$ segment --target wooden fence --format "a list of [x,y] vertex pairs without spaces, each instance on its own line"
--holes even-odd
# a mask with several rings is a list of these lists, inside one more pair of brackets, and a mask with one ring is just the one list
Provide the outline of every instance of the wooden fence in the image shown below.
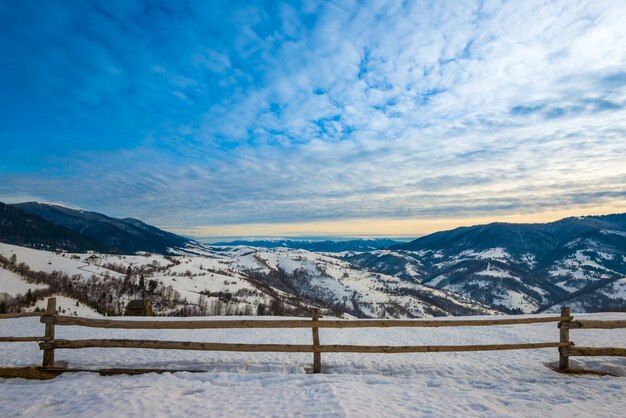
[[[43,337],[0,337],[0,342],[39,341],[43,354],[42,368],[54,368],[54,349],[107,348],[130,348],[253,352],[304,352],[313,353],[313,373],[321,373],[321,353],[406,353],[429,352],[455,352],[558,348],[559,354],[559,370],[569,369],[569,356],[626,356],[626,348],[594,347],[578,347],[570,340],[569,329],[605,329],[626,328],[626,320],[605,321],[591,320],[574,320],[569,307],[562,307],[560,316],[513,318],[434,320],[409,319],[405,320],[320,320],[319,311],[313,309],[312,319],[250,320],[201,320],[197,321],[181,320],[169,321],[147,320],[120,320],[98,319],[57,315],[55,298],[49,298],[46,312],[0,315],[0,319],[30,316],[41,316],[40,321],[45,324],[45,332]],[[557,342],[541,342],[508,344],[409,346],[320,345],[319,328],[458,327],[467,327],[546,323],[558,323],[561,339]],[[250,328],[260,329],[275,328],[312,328],[312,345],[219,343],[123,339],[100,339],[68,340],[55,338],[55,326],[75,326],[124,329],[217,329]]]

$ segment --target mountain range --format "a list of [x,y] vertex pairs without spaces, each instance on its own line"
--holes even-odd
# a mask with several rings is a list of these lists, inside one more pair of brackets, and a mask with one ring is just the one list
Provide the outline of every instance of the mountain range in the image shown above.
[[336,241],[338,240],[325,240],[321,241],[305,240],[276,239],[254,240],[239,240],[224,242],[217,242],[209,245],[216,246],[244,246],[262,248],[283,248],[302,249],[317,252],[327,252],[332,253],[348,251],[370,251],[389,247],[400,243],[401,242],[386,238],[376,238],[374,239],[359,239]]
[[593,311],[608,309],[621,310],[626,309],[626,214],[602,216],[573,217],[546,224],[519,224],[497,223],[467,227],[435,233],[404,244],[394,245],[388,249],[342,255],[345,260],[372,271],[376,271],[419,282],[434,287],[458,292],[504,312],[539,312],[552,309],[563,302],[582,310]]
[[[428,235],[407,243],[390,240],[314,241],[282,240],[238,241],[208,245],[164,231],[132,218],[117,219],[93,212],[66,208],[62,206],[29,202],[12,205],[0,204],[0,242],[36,249],[77,253],[93,252],[95,257],[102,258],[106,254],[123,254],[150,253],[170,256],[173,264],[191,262],[198,267],[196,272],[168,283],[184,295],[188,281],[196,282],[195,275],[202,277],[210,275],[205,289],[192,290],[212,295],[227,291],[228,287],[211,284],[213,279],[229,283],[230,278],[245,282],[257,291],[282,302],[289,301],[294,306],[319,306],[360,316],[387,316],[391,317],[499,312],[506,313],[531,313],[555,311],[563,303],[579,311],[626,310],[626,214],[566,218],[552,223],[538,224],[496,223],[457,228]],[[146,264],[141,270],[148,274],[153,268]],[[151,261],[165,265],[162,257]]]

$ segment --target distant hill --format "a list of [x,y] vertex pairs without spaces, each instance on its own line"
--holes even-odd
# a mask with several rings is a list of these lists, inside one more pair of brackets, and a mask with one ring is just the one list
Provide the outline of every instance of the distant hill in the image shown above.
[[18,208],[0,202],[0,242],[39,249],[54,250],[65,250],[75,252],[81,252],[87,249],[104,252],[111,251],[110,247],[65,227],[56,225],[36,215],[28,213]]
[[584,311],[626,310],[626,213],[603,216],[572,217],[545,224],[525,224],[495,223],[460,228],[434,233],[407,243],[394,245],[387,249],[343,256],[345,260],[372,271],[384,273],[462,294],[505,312],[533,312],[554,309],[561,303],[566,303]]
[[119,219],[109,217],[99,213],[68,208],[56,205],[31,202],[3,206],[4,211],[1,241],[9,243],[37,248],[57,249],[78,252],[94,251],[132,254],[140,251],[166,254],[177,248],[183,248],[194,241],[159,229],[132,218]]
[[478,251],[496,247],[505,248],[510,254],[518,256],[527,253],[537,254],[539,263],[542,259],[549,260],[553,252],[565,243],[577,237],[599,235],[604,230],[626,230],[626,214],[586,217],[573,217],[546,224],[525,224],[495,223],[466,227],[462,227],[447,231],[437,232],[417,239],[408,243],[391,246],[391,250],[406,250],[417,251],[426,249],[431,250],[461,251],[467,249]]
[[283,248],[302,249],[317,252],[341,252],[348,251],[357,252],[370,251],[395,245],[401,242],[385,238],[383,239],[360,239],[341,241],[328,240],[322,241],[298,240],[279,239],[277,240],[253,240],[249,241],[243,240],[238,240],[227,242],[222,242],[210,244],[214,246],[246,246],[262,248]]

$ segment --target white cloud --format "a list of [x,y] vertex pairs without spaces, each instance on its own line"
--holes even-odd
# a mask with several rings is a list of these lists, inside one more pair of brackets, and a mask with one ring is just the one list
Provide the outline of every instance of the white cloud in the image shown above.
[[[283,222],[360,218],[456,217],[539,211],[549,208],[574,208],[624,200],[626,187],[626,72],[626,8],[619,2],[463,2],[451,8],[449,2],[414,3],[390,2],[323,4],[313,22],[304,23],[290,6],[280,6],[281,27],[263,37],[254,30],[264,15],[248,10],[240,16],[245,24],[234,44],[239,58],[257,57],[258,72],[238,75],[232,95],[204,105],[201,118],[172,125],[176,135],[167,139],[177,152],[137,149],[124,152],[85,154],[73,173],[59,176],[16,175],[7,179],[13,191],[75,202],[82,206],[171,225]],[[206,48],[194,56],[196,66],[237,75],[235,57]],[[167,69],[163,75],[187,97],[203,85],[199,79],[172,76]],[[90,190],[88,196],[77,196],[82,189]]]

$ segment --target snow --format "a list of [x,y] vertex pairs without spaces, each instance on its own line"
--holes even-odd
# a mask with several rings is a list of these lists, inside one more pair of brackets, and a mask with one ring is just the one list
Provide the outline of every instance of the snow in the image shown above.
[[536,258],[534,254],[528,253],[526,253],[521,256],[521,261],[522,261],[527,264],[529,268],[534,269],[534,268],[537,264]]
[[482,276],[487,276],[499,278],[509,278],[521,282],[521,279],[512,275],[507,271],[500,269],[496,267],[493,267],[488,263],[487,269],[474,274]]
[[591,260],[589,256],[584,253],[589,252],[593,250],[577,250],[575,254],[571,259],[565,260],[564,265],[576,267],[585,266],[591,267],[599,270],[612,271],[605,267]]
[[428,285],[431,286],[435,287],[439,285],[442,281],[447,279],[448,277],[445,275],[440,275],[436,277],[429,282]]
[[[55,297],[57,305],[57,312],[64,315],[87,317],[100,317],[100,314],[91,308],[79,302],[75,299],[66,296],[53,294],[48,297]],[[36,307],[42,310],[46,310],[48,296],[44,299],[40,299],[31,307],[26,311],[34,311]]]
[[[96,368],[105,367],[182,368],[203,370],[198,373],[180,372],[169,374],[102,376],[92,373],[69,373],[48,381],[0,379],[0,408],[3,416],[66,416],[70,417],[151,416],[309,416],[313,417],[446,416],[569,416],[614,417],[623,415],[626,379],[622,377],[559,374],[545,366],[558,360],[557,349],[464,353],[366,354],[322,354],[323,374],[309,375],[313,355],[300,353],[244,353],[122,349],[84,349],[80,350],[56,350],[57,361],[70,367]],[[468,328],[320,329],[322,343],[391,345],[508,343],[559,340],[556,324],[542,324]],[[310,343],[310,329],[275,330],[108,330],[57,326],[57,338],[151,338],[221,342]],[[0,366],[38,365],[42,353],[34,343],[0,343]],[[626,329],[616,330],[573,330],[570,337],[580,346],[626,346]],[[626,358],[573,358],[571,366],[608,371],[626,377]],[[41,335],[43,328],[36,317],[1,321],[0,335]],[[578,315],[574,317],[600,319],[626,319],[625,313]]]
[[[360,269],[344,260],[305,250],[278,248],[269,249],[242,246],[230,247],[217,247],[213,250],[204,249],[196,255],[189,254],[166,258],[160,255],[67,254],[36,250],[0,243],[0,253],[8,258],[15,253],[18,263],[25,262],[32,270],[61,271],[69,275],[80,275],[82,281],[90,281],[93,275],[97,281],[107,276],[122,277],[129,265],[134,269],[160,267],[152,274],[146,275],[146,279],[158,281],[165,287],[170,286],[191,304],[197,302],[201,294],[225,292],[233,294],[244,289],[249,292],[237,296],[242,311],[247,305],[253,313],[259,303],[269,304],[270,297],[248,280],[246,271],[266,273],[279,268],[291,275],[295,272],[306,273],[308,282],[301,286],[310,298],[323,300],[329,304],[345,304],[348,309],[352,307],[372,317],[421,317],[445,314],[445,311],[407,292],[414,292],[451,300],[458,306],[474,309],[481,313],[497,313],[460,295],[453,295],[392,276]],[[273,292],[288,298],[286,291],[273,287]],[[401,255],[408,260],[413,260],[411,256]],[[218,300],[217,295],[208,298]],[[393,304],[394,309],[386,309]]]
[[0,294],[5,293],[9,294],[11,296],[16,296],[20,294],[26,294],[29,289],[33,291],[37,289],[43,289],[48,287],[47,285],[35,284],[28,283],[22,279],[20,275],[11,271],[0,268]]
[[495,247],[483,251],[477,252],[471,250],[467,250],[460,253],[459,256],[470,257],[472,258],[488,260],[488,259],[505,261],[511,259],[511,255],[503,248],[499,247]]
[[525,313],[531,313],[535,311],[538,307],[537,303],[527,295],[521,292],[516,291],[512,290],[507,290],[495,295],[496,296],[493,301],[494,304],[498,304],[520,309]]
[[[439,269],[442,269],[450,267],[467,260],[493,260],[503,262],[508,262],[512,260],[512,256],[502,247],[494,247],[482,251],[466,250],[456,255],[450,257],[445,261],[433,264],[433,266]],[[441,257],[443,257],[443,253]]]
[[616,235],[624,237],[626,237],[626,232],[622,231],[614,230],[601,230],[600,233],[606,235]]

